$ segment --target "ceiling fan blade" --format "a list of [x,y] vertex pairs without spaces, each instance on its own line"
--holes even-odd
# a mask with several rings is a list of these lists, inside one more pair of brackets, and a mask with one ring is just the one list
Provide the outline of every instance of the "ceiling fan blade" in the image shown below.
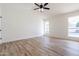
[[51,8],[44,7],[44,9],[50,10],[49,9]]
[[45,3],[44,6],[48,5],[48,3]]
[[36,3],[33,4],[37,5],[39,7],[41,6]]
[[33,9],[36,10],[40,8],[38,8]]

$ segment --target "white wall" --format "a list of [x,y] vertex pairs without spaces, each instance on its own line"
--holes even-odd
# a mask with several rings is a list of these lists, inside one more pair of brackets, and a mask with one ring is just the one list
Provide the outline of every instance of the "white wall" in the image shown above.
[[[0,31],[0,38],[4,38],[2,36],[3,32],[2,28],[2,18],[0,18],[0,28],[2,31]],[[2,16],[2,4],[0,4],[0,16]],[[0,43],[2,43],[2,39],[0,39]]]
[[51,17],[50,20],[50,36],[62,38],[71,39],[79,39],[79,38],[74,38],[68,37],[67,33],[68,35],[68,17],[79,15],[79,11],[74,11],[76,12],[73,12],[65,14],[56,15]]
[[41,26],[42,28],[42,20],[39,16],[34,13],[33,9],[28,8],[31,7],[33,7],[32,4],[2,4],[2,12],[3,20],[3,24],[4,30],[3,28],[4,33],[4,37],[2,42],[15,41],[15,40],[24,39],[35,37],[40,36],[42,35],[42,31],[41,33],[42,29]]

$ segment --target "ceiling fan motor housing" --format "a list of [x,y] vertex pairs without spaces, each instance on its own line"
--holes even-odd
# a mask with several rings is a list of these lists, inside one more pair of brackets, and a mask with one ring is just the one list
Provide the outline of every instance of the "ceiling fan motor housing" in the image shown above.
[[43,5],[40,5],[40,8],[43,8]]

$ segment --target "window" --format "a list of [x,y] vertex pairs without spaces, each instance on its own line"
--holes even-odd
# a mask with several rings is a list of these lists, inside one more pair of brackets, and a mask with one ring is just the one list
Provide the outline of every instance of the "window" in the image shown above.
[[71,37],[79,37],[79,16],[75,16],[73,17],[69,17],[68,20],[68,36]]

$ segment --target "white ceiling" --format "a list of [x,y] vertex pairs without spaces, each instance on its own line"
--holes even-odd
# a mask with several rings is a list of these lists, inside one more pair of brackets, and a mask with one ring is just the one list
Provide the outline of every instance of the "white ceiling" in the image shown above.
[[51,12],[54,14],[59,14],[72,12],[77,11],[79,10],[79,3],[50,3],[48,6],[51,8],[50,11]]
[[32,10],[33,12],[34,13],[39,15],[40,14],[48,15],[47,16],[50,14],[51,16],[51,14],[54,15],[65,13],[74,12],[75,11],[79,11],[79,3],[50,3],[46,6],[50,8],[50,10],[45,10],[43,11],[45,12],[41,13],[37,10],[33,10],[35,8],[37,8],[36,4],[35,6],[34,3],[18,3],[14,4],[16,3],[11,4],[13,3],[9,3],[4,5],[11,5],[11,8],[13,4],[13,7],[15,4],[15,7],[12,8],[18,9],[17,8],[21,9],[20,10],[24,9],[22,10],[26,10],[26,12],[28,12],[32,13]]
[[[37,10],[34,10],[34,12],[40,14],[40,15],[43,16],[48,16],[52,15],[53,16],[54,15],[66,13],[72,12],[79,11],[79,3],[50,3],[45,7],[49,7],[51,9],[49,10],[45,10],[43,11],[45,12],[41,13]],[[36,8],[37,6],[33,4],[31,5],[33,5],[32,9]],[[41,14],[45,14],[43,15],[41,15]]]
[[[55,14],[67,13],[77,11],[79,10],[79,3],[50,3],[46,6],[50,8],[49,12]],[[38,6],[34,6],[34,8],[36,7]],[[47,12],[49,11],[44,10]]]

